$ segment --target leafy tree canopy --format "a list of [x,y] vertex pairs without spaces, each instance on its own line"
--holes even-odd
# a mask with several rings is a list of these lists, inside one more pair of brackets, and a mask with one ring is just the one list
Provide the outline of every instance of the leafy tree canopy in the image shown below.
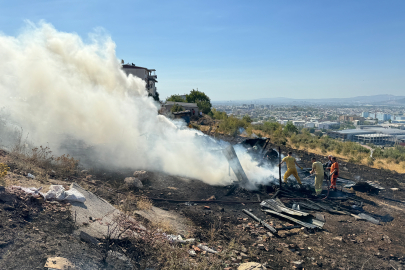
[[247,121],[245,122],[251,123],[252,121],[251,117],[250,116],[246,114],[246,115],[243,116],[242,120]]
[[166,99],[166,101],[179,102],[187,102],[179,95],[172,95]]
[[203,92],[196,90],[193,89],[189,94],[186,94],[186,98],[185,100],[179,95],[172,95],[166,99],[166,101],[179,102],[196,103],[200,111],[202,111],[204,114],[208,114],[211,110],[212,105],[209,97]]
[[198,101],[196,102],[199,109],[201,111],[205,114],[208,114],[211,110],[211,103],[207,101]]
[[210,101],[210,98],[203,92],[196,90],[193,89],[190,93],[186,95],[186,102],[192,103],[196,103],[199,101],[205,101],[209,103],[211,108],[212,106],[212,105]]
[[289,134],[294,133],[298,133],[298,130],[291,121],[288,121],[284,128],[284,133]]

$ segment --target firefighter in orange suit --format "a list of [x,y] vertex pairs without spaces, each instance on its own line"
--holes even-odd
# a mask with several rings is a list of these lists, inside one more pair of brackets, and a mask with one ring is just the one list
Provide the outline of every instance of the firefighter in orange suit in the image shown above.
[[336,181],[339,175],[339,166],[336,160],[336,157],[332,157],[332,162],[333,162],[330,169],[330,176],[331,184],[330,188],[336,190]]

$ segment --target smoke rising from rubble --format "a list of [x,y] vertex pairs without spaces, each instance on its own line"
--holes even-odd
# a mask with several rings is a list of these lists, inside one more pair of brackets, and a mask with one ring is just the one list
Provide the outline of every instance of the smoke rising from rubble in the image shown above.
[[[190,129],[181,129],[174,123],[163,116],[157,114],[160,105],[147,96],[144,81],[131,75],[127,77],[123,71],[115,53],[115,44],[108,36],[95,34],[90,35],[90,42],[85,44],[77,34],[59,32],[52,25],[42,22],[37,25],[29,23],[23,33],[16,37],[0,35],[0,108],[4,108],[13,124],[21,127],[35,145],[49,145],[56,154],[64,154],[60,146],[66,144],[66,139],[79,141],[88,146],[95,146],[91,159],[100,161],[105,165],[163,171],[170,174],[199,179],[210,184],[229,184],[236,177],[232,174],[228,176],[228,163],[220,151],[209,151],[208,149],[218,148],[218,144],[201,136],[200,132]],[[258,167],[243,150],[237,148],[237,153],[249,179],[253,182],[268,181],[269,176],[276,175],[272,170]]]

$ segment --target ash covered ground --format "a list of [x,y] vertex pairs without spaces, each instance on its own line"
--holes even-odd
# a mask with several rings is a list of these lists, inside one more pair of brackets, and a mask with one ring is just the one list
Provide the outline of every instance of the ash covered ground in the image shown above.
[[[310,230],[287,219],[263,213],[259,201],[272,198],[276,191],[277,185],[261,186],[255,191],[237,188],[229,195],[230,186],[213,186],[197,180],[173,176],[158,172],[147,172],[148,177],[142,180],[143,188],[129,188],[124,182],[124,178],[133,176],[133,170],[107,171],[99,169],[88,170],[65,178],[56,175],[41,183],[26,177],[27,172],[12,164],[8,152],[2,152],[1,162],[9,163],[12,170],[6,177],[6,182],[26,186],[48,186],[52,184],[63,184],[67,189],[70,182],[75,182],[107,201],[147,227],[150,231],[171,234],[180,234],[185,238],[196,238],[194,243],[178,244],[168,243],[168,246],[158,246],[145,242],[122,239],[109,246],[112,252],[119,252],[125,259],[112,253],[105,259],[105,239],[99,238],[100,246],[90,245],[74,233],[78,226],[69,212],[70,204],[45,202],[19,191],[11,191],[9,187],[1,189],[0,208],[1,235],[0,248],[0,269],[43,269],[47,258],[57,256],[67,258],[81,269],[237,269],[247,262],[258,262],[263,269],[400,269],[405,265],[404,226],[405,197],[404,190],[404,176],[387,170],[379,170],[356,164],[341,162],[341,176],[354,181],[372,180],[386,189],[377,192],[372,190],[338,187],[347,198],[335,199],[332,191],[329,199],[315,201],[330,206],[334,211],[301,209],[324,218],[325,222],[323,229]],[[153,206],[177,215],[184,225],[182,230],[167,224],[154,223],[135,212],[140,210],[136,199],[146,197],[152,201]],[[285,185],[286,193],[279,193],[278,198],[288,206],[302,203],[301,197],[310,196],[308,192],[297,189],[292,185]],[[273,233],[243,213],[244,208],[277,229],[277,233]],[[364,212],[380,221],[378,225],[364,220],[358,220],[350,214]],[[310,155],[304,151],[295,151],[295,155],[305,167],[310,167]],[[199,242],[219,253],[213,254],[197,247]],[[181,264],[162,262],[173,256]],[[171,249],[170,254],[162,254],[162,249]],[[222,137],[232,143],[233,138]],[[282,147],[282,154],[290,150]],[[196,251],[191,256],[190,250]],[[327,159],[318,156],[322,161]],[[274,147],[269,143],[268,148]]]

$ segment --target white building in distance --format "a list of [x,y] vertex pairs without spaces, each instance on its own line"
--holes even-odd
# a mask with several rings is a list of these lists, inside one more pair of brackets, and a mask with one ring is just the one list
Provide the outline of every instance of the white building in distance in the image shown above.
[[158,82],[157,80],[157,76],[155,73],[156,69],[148,69],[144,67],[140,67],[133,64],[123,64],[122,67],[124,71],[127,75],[131,74],[136,77],[140,78],[146,82],[146,89],[150,95],[155,96],[157,91],[156,85],[154,84]]

